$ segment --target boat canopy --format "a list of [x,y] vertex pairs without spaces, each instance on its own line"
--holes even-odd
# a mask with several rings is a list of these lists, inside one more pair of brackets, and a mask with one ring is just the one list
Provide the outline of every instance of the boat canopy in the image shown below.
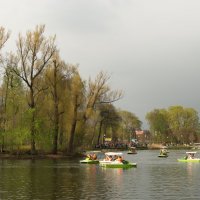
[[86,151],[86,153],[101,153],[101,151]]
[[124,154],[121,152],[106,152],[105,155],[112,156],[117,155],[118,156],[122,156]]
[[198,152],[186,152],[186,154],[196,154]]

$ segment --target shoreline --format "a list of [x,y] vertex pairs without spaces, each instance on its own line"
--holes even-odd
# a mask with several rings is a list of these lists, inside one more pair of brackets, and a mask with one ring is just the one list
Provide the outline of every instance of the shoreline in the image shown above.
[[28,160],[28,159],[32,160],[37,159],[37,160],[42,159],[54,159],[52,160],[65,159],[73,158],[84,157],[80,154],[67,155],[65,154],[37,154],[33,155],[29,154],[14,154],[4,153],[0,153],[0,160],[3,159],[11,159],[15,160],[13,159],[20,160]]
[[[3,152],[5,153],[0,153],[0,160],[3,159],[23,160],[31,160],[50,159],[55,160],[62,159],[77,158],[81,158],[85,157],[84,153],[77,152],[73,154],[67,154],[63,152],[58,152],[57,154],[47,153],[38,152],[37,154],[33,154],[21,152],[17,153],[18,152],[13,153],[9,152]],[[192,149],[191,146],[168,146],[170,147],[166,147],[170,150],[184,150],[182,149],[188,150]],[[146,148],[136,148],[136,150],[156,150],[161,149],[161,145],[150,145]],[[106,151],[113,151],[113,149],[98,149],[103,152]],[[122,151],[127,151],[127,148],[126,150],[124,149],[119,149]]]

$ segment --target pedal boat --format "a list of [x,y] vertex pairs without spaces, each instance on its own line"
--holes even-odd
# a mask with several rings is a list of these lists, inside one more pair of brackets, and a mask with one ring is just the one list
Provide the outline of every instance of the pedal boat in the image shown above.
[[159,153],[158,157],[163,158],[167,158],[168,156],[167,149],[166,148],[162,148],[160,151],[160,155]]
[[169,151],[166,146],[162,146],[162,148],[160,149],[162,149],[167,153],[169,153]]
[[100,159],[99,163],[101,167],[110,168],[121,168],[125,169],[130,168],[137,167],[137,164],[136,163],[132,163],[128,161],[124,160],[122,162],[115,160],[113,160],[115,158],[113,157],[120,156],[122,157],[123,155],[123,153],[119,152],[108,152],[104,154],[107,156],[112,157],[112,160],[101,160]]
[[134,147],[130,147],[129,152],[128,150],[127,154],[137,154],[136,148]]
[[176,159],[180,162],[200,162],[200,158],[195,158],[194,155],[198,152],[186,152],[186,156],[184,158]]
[[[80,160],[80,163],[85,164],[99,164],[99,159],[96,158],[98,158],[96,154],[101,152],[99,151],[90,151],[86,153],[88,154],[84,155],[87,157],[83,160]],[[94,157],[95,154],[95,159]]]
[[85,164],[99,164],[99,160],[91,160],[87,158],[84,160],[80,160],[80,163]]
[[159,155],[158,156],[158,157],[163,158],[167,158],[169,156],[166,154],[161,154]]

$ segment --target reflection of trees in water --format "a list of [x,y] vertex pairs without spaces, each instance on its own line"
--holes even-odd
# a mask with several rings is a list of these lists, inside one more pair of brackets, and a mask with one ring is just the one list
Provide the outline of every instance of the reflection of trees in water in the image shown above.
[[85,199],[83,198],[88,197],[88,199],[107,199],[110,197],[108,196],[107,196],[109,188],[106,182],[106,178],[105,174],[102,173],[102,168],[97,165],[91,165],[89,166],[85,166],[83,171],[82,169],[81,173],[83,178],[76,181],[81,181],[81,183],[82,185],[80,193],[81,193],[81,198],[79,199]]
[[187,180],[188,184],[193,184],[194,180],[194,176],[195,178],[196,174],[199,174],[199,163],[195,163],[190,162],[186,163],[186,165],[187,175],[186,173],[187,177]]
[[29,191],[31,195],[30,199],[35,199],[39,198],[44,199],[56,199],[62,194],[60,191],[61,187],[60,186],[60,176],[61,170],[59,170],[57,166],[58,166],[59,162],[56,160],[34,160],[31,162],[30,169],[30,182]]
[[171,151],[168,159],[161,159],[157,158],[157,151],[140,151],[134,159],[137,159],[138,168],[123,170],[125,169],[109,169],[101,167],[98,165],[87,165],[79,164],[78,161],[56,160],[2,160],[0,163],[0,186],[1,190],[0,195],[0,199],[42,199],[46,200],[67,199],[149,199],[160,199],[159,197],[164,200],[169,199],[179,199],[180,195],[186,198],[195,199],[199,193],[199,183],[200,175],[199,171],[200,167],[199,163],[180,163],[176,161],[176,158],[183,154],[183,151]]
[[187,176],[190,181],[192,180],[193,168],[193,164],[195,163],[187,163]]

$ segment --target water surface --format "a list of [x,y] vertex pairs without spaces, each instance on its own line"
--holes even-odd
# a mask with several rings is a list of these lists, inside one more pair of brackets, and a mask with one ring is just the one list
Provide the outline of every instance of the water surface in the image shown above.
[[96,165],[79,164],[79,160],[0,160],[0,199],[27,199],[36,200],[40,199],[44,200],[48,199],[85,199],[89,200],[104,199],[114,200],[119,199],[133,199],[137,200],[156,199],[168,200],[175,199],[193,199],[191,200],[199,199],[200,177],[200,163],[178,163],[176,159],[184,156],[185,151],[170,151],[168,158],[157,158],[159,151],[155,150],[141,150],[135,155],[129,155],[125,153],[125,158],[138,164],[137,168],[133,168],[125,170],[121,169],[106,169]]

